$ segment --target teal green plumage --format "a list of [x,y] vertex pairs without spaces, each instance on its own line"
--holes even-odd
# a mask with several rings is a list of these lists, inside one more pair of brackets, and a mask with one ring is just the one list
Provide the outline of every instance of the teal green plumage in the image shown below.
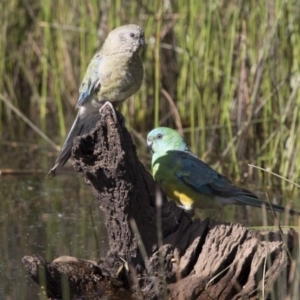
[[101,50],[95,55],[89,64],[79,90],[79,96],[77,104],[78,113],[59,155],[47,176],[53,177],[60,170],[70,157],[74,138],[89,132],[95,125],[100,118],[99,110],[107,100],[116,108],[119,104],[138,91],[141,85],[143,78],[143,66],[139,56],[139,50],[144,44],[144,33],[142,28],[134,24],[130,24],[116,28],[110,32],[103,45]]
[[[147,143],[152,152],[152,170],[154,179],[156,180],[168,197],[177,201],[186,209],[197,208],[211,208],[229,204],[246,205],[257,207],[265,206],[270,209],[269,203],[261,200],[253,193],[247,190],[237,187],[227,178],[214,170],[208,165],[199,159],[190,151],[183,138],[178,132],[170,128],[165,127],[161,127],[153,130],[148,134]],[[279,205],[272,204],[272,208],[276,211],[283,212],[285,208]],[[296,213],[291,210],[290,213]]]

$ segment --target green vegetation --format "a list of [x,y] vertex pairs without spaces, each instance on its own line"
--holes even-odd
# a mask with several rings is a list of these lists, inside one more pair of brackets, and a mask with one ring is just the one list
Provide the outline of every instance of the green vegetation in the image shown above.
[[[94,0],[80,1],[61,0],[53,1],[29,1],[3,0],[0,5],[0,99],[4,98],[25,115],[48,136],[58,144],[62,143],[74,117],[79,85],[88,63],[111,29],[122,24],[135,23],[142,26],[145,30],[147,44],[142,53],[145,70],[145,79],[141,90],[120,108],[125,117],[128,127],[134,129],[135,136],[144,136],[156,125],[175,127],[183,131],[193,150],[206,161],[223,167],[220,171],[231,174],[233,178],[242,179],[244,173],[265,185],[277,184],[285,189],[293,185],[260,171],[248,168],[247,162],[268,169],[294,182],[298,181],[300,170],[299,110],[300,96],[298,91],[300,46],[300,8],[297,1],[236,1],[182,1],[98,1]],[[28,134],[28,126],[8,108],[3,100],[0,105],[2,139],[19,141]]]
[[[0,0],[0,130],[1,142],[18,142],[25,150],[1,151],[0,164],[6,167],[7,161],[20,160],[19,168],[27,168],[30,162],[38,170],[42,154],[62,144],[74,118],[79,86],[89,61],[100,46],[111,29],[122,24],[135,23],[145,28],[146,46],[141,54],[145,69],[145,78],[141,90],[120,108],[136,142],[140,147],[148,132],[156,126],[170,126],[183,132],[193,152],[230,177],[242,181],[247,173],[247,180],[257,182],[265,188],[271,186],[275,189],[284,189],[286,201],[298,194],[298,188],[292,182],[299,183],[300,167],[300,96],[299,92],[300,64],[300,7],[297,0],[249,0],[245,1],[233,0],[178,0],[128,1],[88,0],[84,1],[58,0],[32,1]],[[2,223],[5,228],[10,228],[11,221],[20,230],[27,226],[27,211],[41,205],[33,197],[34,203],[27,207],[30,192],[26,192],[24,198],[18,198],[16,204],[4,192],[3,212],[17,219],[10,221],[3,218]],[[60,250],[66,244],[64,238],[69,235],[69,227],[59,228],[61,221],[46,218],[42,233],[46,236],[53,231],[63,231],[62,239],[49,238],[49,243],[53,248],[46,249],[46,256],[53,257],[55,247]],[[90,239],[83,240],[75,236],[74,251],[68,254],[87,256],[83,249],[90,253],[96,248],[96,242]],[[299,259],[292,258],[296,273],[289,277],[291,287],[290,294],[298,295],[299,279]],[[13,249],[21,249],[19,244],[4,242],[2,257],[8,262]],[[51,185],[50,207],[55,213],[61,199],[53,201],[56,182],[48,183],[42,177],[42,184]],[[39,136],[38,128],[56,144],[43,138],[43,143],[34,144]],[[253,167],[248,168],[248,163],[269,170],[283,177],[277,177]],[[236,216],[241,217],[240,210],[226,209],[231,220]],[[25,249],[29,251],[39,233],[35,236],[28,232],[30,239]],[[5,241],[19,232],[13,227],[1,240]],[[263,220],[265,225],[273,224],[255,211],[252,216]],[[18,181],[14,178],[9,185],[16,185],[16,198],[20,195]],[[85,227],[77,228],[81,235],[90,237],[92,230],[87,233]],[[45,172],[54,161],[53,157],[50,162],[46,161],[42,168]],[[137,149],[141,157],[146,153],[144,146]],[[21,211],[23,218],[19,224],[16,212]],[[30,120],[37,128],[30,127],[26,121]],[[296,210],[300,203],[293,202]],[[29,159],[25,151],[34,157]],[[24,189],[31,186],[26,182]],[[75,195],[75,199],[84,199]]]

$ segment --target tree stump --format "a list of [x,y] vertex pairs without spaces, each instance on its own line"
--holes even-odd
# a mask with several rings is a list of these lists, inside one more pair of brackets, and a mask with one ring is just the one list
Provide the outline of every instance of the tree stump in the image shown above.
[[[109,240],[109,250],[107,256],[97,262],[68,257],[61,257],[48,264],[41,256],[34,255],[23,257],[23,263],[28,273],[35,282],[43,287],[47,296],[54,299],[62,298],[65,289],[72,299],[133,299],[256,299],[260,296],[269,300],[272,293],[276,294],[276,299],[282,299],[291,294],[292,280],[296,273],[295,262],[292,256],[297,252],[298,236],[292,229],[286,232],[251,232],[239,224],[210,224],[208,220],[194,220],[173,202],[168,202],[157,186],[152,177],[138,159],[130,134],[122,124],[122,116],[105,105],[102,111],[103,116],[94,129],[88,134],[75,139],[72,154],[76,171],[81,172],[86,182],[91,188],[104,214]],[[118,115],[119,121],[117,125],[114,120],[114,113]]]

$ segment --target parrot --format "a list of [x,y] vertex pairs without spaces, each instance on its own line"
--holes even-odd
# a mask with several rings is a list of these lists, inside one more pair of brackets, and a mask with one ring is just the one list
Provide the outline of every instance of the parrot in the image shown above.
[[87,133],[94,127],[101,116],[101,108],[104,104],[108,103],[115,108],[122,102],[138,91],[142,83],[144,71],[142,62],[139,56],[139,50],[144,46],[145,42],[144,31],[139,25],[132,24],[121,26],[116,28],[109,33],[102,46],[101,50],[96,53],[88,65],[86,72],[79,89],[79,96],[76,107],[78,110],[77,116],[63,145],[60,153],[53,166],[47,176],[51,178],[55,176],[59,170],[63,167],[70,157],[74,138]]
[[[284,212],[285,208],[276,204],[271,204],[260,199],[252,192],[237,186],[226,177],[213,169],[207,164],[198,158],[195,154],[191,152],[184,139],[176,130],[166,127],[158,127],[149,132],[147,139],[147,145],[152,153],[151,167],[154,179],[169,198],[175,200],[183,208],[188,211],[195,208],[209,209],[210,208],[220,208],[226,205],[234,204],[235,205],[247,205],[255,207],[262,207],[263,205],[268,209],[272,209],[277,212]],[[290,214],[300,214],[298,211],[290,210]]]

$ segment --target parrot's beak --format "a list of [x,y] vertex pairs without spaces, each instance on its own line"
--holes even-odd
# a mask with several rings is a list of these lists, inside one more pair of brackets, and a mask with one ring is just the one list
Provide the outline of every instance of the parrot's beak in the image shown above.
[[149,139],[147,139],[147,147],[152,153],[152,149],[153,141]]
[[140,37],[139,42],[141,49],[145,44],[145,39],[143,35],[142,37]]

